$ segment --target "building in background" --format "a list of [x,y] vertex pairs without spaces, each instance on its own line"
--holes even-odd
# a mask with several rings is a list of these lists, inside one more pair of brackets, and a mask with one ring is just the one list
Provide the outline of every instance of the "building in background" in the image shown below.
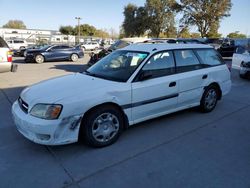
[[43,43],[50,44],[57,44],[66,43],[70,45],[74,45],[75,43],[75,36],[69,35],[62,35],[59,31],[51,30],[30,29],[18,29],[4,28],[0,28],[0,36],[6,40],[17,38],[26,40],[28,44],[39,44]]

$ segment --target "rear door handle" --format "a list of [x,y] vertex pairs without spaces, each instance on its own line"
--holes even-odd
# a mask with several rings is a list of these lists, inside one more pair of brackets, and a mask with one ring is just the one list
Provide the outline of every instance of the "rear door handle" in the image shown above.
[[204,75],[203,74],[202,79],[206,79],[208,77],[207,73],[206,75]]
[[169,87],[175,87],[176,86],[176,82],[171,82],[169,85]]

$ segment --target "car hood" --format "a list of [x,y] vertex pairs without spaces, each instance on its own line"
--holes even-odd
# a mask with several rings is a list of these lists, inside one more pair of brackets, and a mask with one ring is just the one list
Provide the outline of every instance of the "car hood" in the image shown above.
[[93,92],[97,92],[101,90],[104,91],[103,88],[108,88],[111,84],[109,83],[113,81],[111,81],[93,77],[83,74],[78,73],[55,78],[48,80],[40,82],[27,88],[23,90],[21,94],[21,98],[30,105],[33,105],[39,103],[44,103],[53,104],[58,102],[64,99],[76,96],[82,96],[91,95]]

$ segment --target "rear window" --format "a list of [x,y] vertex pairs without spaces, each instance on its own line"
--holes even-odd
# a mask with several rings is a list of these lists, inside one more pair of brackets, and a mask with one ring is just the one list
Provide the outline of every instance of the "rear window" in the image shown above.
[[202,61],[203,64],[210,66],[214,66],[223,64],[222,58],[220,56],[214,49],[199,49],[201,50],[196,50],[196,51],[198,55]]
[[8,46],[6,42],[0,37],[0,48],[8,48]]

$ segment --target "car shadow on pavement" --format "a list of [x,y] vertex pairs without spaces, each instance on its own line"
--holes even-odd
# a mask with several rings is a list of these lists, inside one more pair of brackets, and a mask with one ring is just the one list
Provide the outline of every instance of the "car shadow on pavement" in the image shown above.
[[62,64],[60,65],[54,65],[54,67],[49,68],[52,69],[58,69],[63,70],[67,72],[83,72],[89,67],[85,64],[78,65],[72,64]]
[[15,63],[20,64],[25,64],[26,63],[23,58],[21,59],[15,59],[11,62]]

